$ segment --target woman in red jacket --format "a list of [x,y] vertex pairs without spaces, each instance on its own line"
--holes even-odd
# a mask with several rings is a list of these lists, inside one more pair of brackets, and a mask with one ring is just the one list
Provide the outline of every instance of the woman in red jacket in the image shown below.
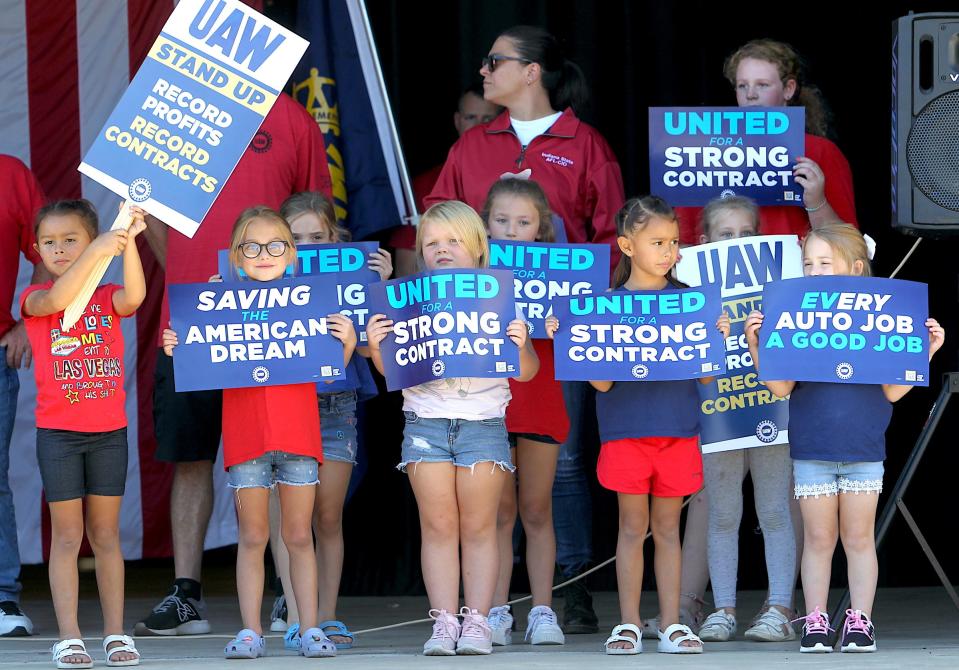
[[[505,112],[489,123],[477,126],[464,133],[452,148],[434,189],[424,202],[427,207],[444,200],[459,199],[481,211],[491,185],[506,173],[521,174],[540,183],[553,213],[562,219],[569,243],[610,244],[612,268],[619,260],[614,216],[625,200],[621,172],[614,153],[598,131],[578,119],[574,111],[582,108],[589,94],[583,72],[564,56],[556,38],[538,26],[515,26],[503,32],[494,42],[481,67],[485,100],[505,107]],[[563,384],[567,406],[543,407],[543,417],[570,414],[570,437],[560,448],[554,491],[554,517],[556,529],[557,561],[566,578],[579,574],[591,558],[591,513],[580,418],[592,413],[588,406],[592,396],[585,383]],[[598,630],[588,597],[580,582],[567,589],[564,628],[567,633],[589,633]]]

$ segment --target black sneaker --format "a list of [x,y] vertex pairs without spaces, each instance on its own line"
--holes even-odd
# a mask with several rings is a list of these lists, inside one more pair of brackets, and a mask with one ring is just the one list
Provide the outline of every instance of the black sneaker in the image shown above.
[[136,624],[134,630],[134,635],[157,635],[168,636],[206,634],[210,632],[210,626],[208,621],[205,617],[205,604],[202,598],[198,599],[187,597],[178,581],[174,585],[169,595],[164,598],[152,611],[146,619]]
[[860,610],[851,610],[846,610],[846,616],[840,648],[841,652],[848,653],[858,653],[873,652],[877,650],[875,639],[874,625],[866,615]]
[[591,596],[583,579],[579,579],[563,588],[565,602],[564,606],[562,630],[567,634],[593,634],[598,632],[598,619],[593,608]]
[[820,611],[818,606],[814,611],[801,618],[803,622],[803,632],[800,647],[800,653],[831,653],[833,649],[829,642],[829,633],[833,630],[829,626],[828,615]]
[[16,602],[12,601],[4,601],[0,603],[0,636],[5,637],[11,637],[28,636],[33,634],[33,625],[31,621],[22,611]]

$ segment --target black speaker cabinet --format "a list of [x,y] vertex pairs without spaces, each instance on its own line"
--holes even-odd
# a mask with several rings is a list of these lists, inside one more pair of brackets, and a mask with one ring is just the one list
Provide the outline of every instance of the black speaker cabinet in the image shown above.
[[893,25],[892,58],[891,194],[893,227],[910,234],[928,237],[942,237],[959,234],[959,13],[920,13],[898,18]]

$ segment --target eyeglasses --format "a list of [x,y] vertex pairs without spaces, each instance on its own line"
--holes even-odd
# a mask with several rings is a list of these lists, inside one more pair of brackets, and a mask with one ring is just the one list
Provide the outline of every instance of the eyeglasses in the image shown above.
[[486,67],[490,73],[494,72],[501,61],[515,61],[530,64],[534,61],[519,57],[508,56],[497,54],[490,54],[482,59],[482,66]]
[[248,242],[240,244],[239,248],[244,257],[250,259],[254,259],[259,257],[264,248],[271,257],[281,257],[286,253],[289,243],[281,240],[275,240],[263,245],[256,242]]

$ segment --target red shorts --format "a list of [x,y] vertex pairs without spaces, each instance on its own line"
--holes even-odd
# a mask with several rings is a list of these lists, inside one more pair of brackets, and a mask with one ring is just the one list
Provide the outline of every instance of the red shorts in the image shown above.
[[597,466],[598,479],[603,487],[621,493],[638,495],[649,494],[658,497],[677,497],[689,495],[698,491],[703,485],[703,466],[698,437],[658,437],[630,438],[610,441],[602,444]]

